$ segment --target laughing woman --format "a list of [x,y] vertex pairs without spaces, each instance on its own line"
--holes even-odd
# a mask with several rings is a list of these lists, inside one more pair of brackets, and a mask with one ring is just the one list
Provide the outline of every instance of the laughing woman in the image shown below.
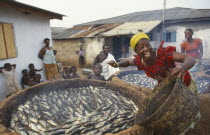
[[[157,80],[159,84],[164,78],[166,78],[169,73],[172,75],[177,75],[178,78],[182,77],[184,82],[186,86],[189,86],[191,82],[191,78],[189,72],[186,70],[188,70],[194,66],[195,62],[195,60],[190,56],[185,55],[181,53],[176,52],[176,48],[172,46],[169,46],[165,48],[164,48],[162,43],[157,50],[153,50],[150,44],[150,40],[147,34],[143,33],[137,33],[131,38],[130,43],[131,47],[137,55],[133,56],[135,57],[133,58],[122,61],[118,63],[111,61],[108,63],[113,67],[120,67],[135,66],[135,64],[138,68],[138,70],[144,70],[146,73],[146,75]],[[179,66],[176,66],[174,62],[179,62],[183,63]]]

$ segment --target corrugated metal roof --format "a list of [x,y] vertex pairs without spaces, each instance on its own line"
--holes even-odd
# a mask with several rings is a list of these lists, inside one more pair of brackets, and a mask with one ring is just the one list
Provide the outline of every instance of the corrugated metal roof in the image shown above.
[[[115,17],[111,18],[94,21],[81,24],[79,24],[79,26],[83,25],[91,25],[108,24],[117,23],[132,22],[151,21],[158,20],[162,20],[163,9],[159,10],[155,10],[138,12],[133,13]],[[165,15],[165,19],[167,23],[167,20],[171,20],[186,19],[206,18],[209,18],[210,20],[210,9],[200,9],[182,8],[178,7],[176,8],[166,9]]]
[[76,26],[68,29],[71,30],[87,30],[93,27],[93,25],[89,25],[91,26]]
[[152,21],[136,22],[131,22],[125,23],[111,30],[101,34],[103,36],[111,36],[124,35],[135,34],[139,32],[139,30],[140,30],[146,33],[150,31],[162,22],[159,20],[155,20],[157,21]]
[[92,25],[90,26],[78,26],[71,28],[68,29],[64,31],[54,35],[52,35],[52,39],[70,39],[68,38],[74,35],[88,30],[92,28],[94,26]]
[[122,24],[120,23],[121,24],[117,23],[119,24],[107,24],[96,27],[93,27],[92,29],[82,32],[81,32],[77,34],[72,35],[68,38],[76,38],[87,37],[91,37],[100,36],[101,34],[102,33],[112,29]]
[[55,35],[64,31],[68,29],[69,28],[63,27],[51,27],[51,34],[54,35]]

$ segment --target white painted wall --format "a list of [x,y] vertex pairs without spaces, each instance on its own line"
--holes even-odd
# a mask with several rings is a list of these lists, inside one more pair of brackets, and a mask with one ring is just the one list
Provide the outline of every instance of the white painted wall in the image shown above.
[[[17,64],[16,71],[17,78],[18,82],[20,82],[22,75],[21,71],[24,69],[28,69],[28,65],[32,63],[34,64],[36,69],[44,68],[43,67],[42,61],[38,58],[38,54],[40,50],[44,45],[43,40],[45,38],[50,38],[51,40],[51,31],[50,27],[49,18],[41,16],[30,14],[31,15],[26,15],[23,13],[14,9],[9,9],[1,7],[0,8],[0,22],[11,23],[13,24],[15,40],[15,44],[17,49],[17,57],[8,59],[0,60],[0,67],[4,66],[5,63]],[[5,79],[1,73],[0,74],[0,100],[4,99],[6,90],[5,83]],[[44,71],[40,71],[42,72],[37,72],[42,75],[42,80],[46,80],[45,76]]]
[[[164,46],[176,46],[177,51],[180,52],[181,52],[181,48],[180,45],[185,39],[184,31],[188,28],[190,28],[194,30],[193,38],[200,38],[202,40],[203,46],[203,58],[208,59],[210,58],[210,39],[209,32],[210,34],[210,22],[196,22],[192,23],[188,22],[188,23],[175,24],[167,25],[165,27],[165,31],[176,31],[177,33],[176,38],[176,42],[165,42]],[[155,36],[155,38],[156,42],[151,42],[151,44],[157,44],[153,46],[155,46],[159,45],[160,37],[160,33],[156,33]]]
[[85,45],[87,46],[86,51],[86,62],[87,62],[86,64],[90,66],[92,66],[95,58],[103,49],[102,50],[105,41],[104,38],[85,38]]

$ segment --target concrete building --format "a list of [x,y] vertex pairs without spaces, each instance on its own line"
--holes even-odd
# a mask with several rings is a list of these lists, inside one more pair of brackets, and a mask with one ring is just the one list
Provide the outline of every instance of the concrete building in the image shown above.
[[[22,69],[28,69],[28,64],[33,63],[37,69],[43,68],[42,61],[38,58],[38,54],[40,50],[44,45],[43,40],[45,38],[51,38],[51,34],[50,19],[58,19],[62,20],[63,15],[42,9],[14,1],[4,1],[0,1],[0,59],[0,67],[3,67],[5,63],[16,64],[16,73],[18,82],[20,82],[22,75]],[[5,97],[6,88],[4,75],[0,74],[0,101]],[[44,71],[39,72],[42,76],[42,80],[45,80],[45,76]]]

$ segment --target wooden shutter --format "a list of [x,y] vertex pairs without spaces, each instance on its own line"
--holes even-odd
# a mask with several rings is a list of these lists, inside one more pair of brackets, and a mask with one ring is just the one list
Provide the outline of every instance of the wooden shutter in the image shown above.
[[12,58],[17,56],[16,51],[16,49],[14,39],[13,27],[12,24],[4,23],[3,22],[3,27],[4,31],[3,29],[4,33],[6,46],[8,58]]
[[4,34],[3,27],[3,23],[0,23],[0,59],[4,59],[8,58],[7,55],[6,44],[5,43]]

